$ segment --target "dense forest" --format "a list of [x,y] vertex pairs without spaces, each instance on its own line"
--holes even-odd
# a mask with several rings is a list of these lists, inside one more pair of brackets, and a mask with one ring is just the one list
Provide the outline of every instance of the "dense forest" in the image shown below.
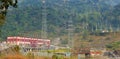
[[[47,0],[46,2],[47,26],[48,37],[55,37],[62,36],[67,34],[68,22],[71,19],[73,22],[74,33],[80,33],[96,32],[105,30],[106,31],[118,31],[120,26],[120,4],[118,0],[115,0],[111,2],[111,0],[76,0],[71,0],[64,2],[66,1],[60,0]],[[25,0],[20,0],[18,6],[18,8],[9,8],[8,12],[6,16],[6,22],[3,26],[1,32],[1,39],[6,39],[7,36],[21,36],[36,37],[41,38],[42,18],[42,8],[43,10],[42,2],[39,0],[29,0],[23,1]]]

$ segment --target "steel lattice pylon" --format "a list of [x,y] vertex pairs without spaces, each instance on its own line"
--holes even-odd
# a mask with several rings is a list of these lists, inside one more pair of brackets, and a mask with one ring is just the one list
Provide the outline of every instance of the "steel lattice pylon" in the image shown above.
[[46,11],[47,13],[46,6],[46,1],[44,0],[42,0],[42,30],[41,35],[42,39],[46,39],[47,37],[47,14]]
[[64,0],[64,4],[65,8],[69,11],[68,15],[67,15],[69,18],[67,22],[67,26],[68,38],[68,46],[72,48],[74,48],[74,37],[73,39],[74,33],[73,35],[74,31],[73,18],[72,18],[74,15],[74,11],[73,10],[69,10],[66,8],[70,8],[69,3],[68,5],[69,0]]
[[73,27],[73,22],[71,18],[69,21],[68,19],[68,43],[70,47],[74,48],[74,43],[73,32],[74,28]]

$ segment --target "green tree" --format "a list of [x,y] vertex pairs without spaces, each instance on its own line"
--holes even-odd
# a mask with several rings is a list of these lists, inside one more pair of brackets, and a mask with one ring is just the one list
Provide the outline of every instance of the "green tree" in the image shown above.
[[9,6],[17,7],[17,0],[0,0],[0,34],[1,32],[1,28],[2,26],[5,22],[5,17]]
[[5,16],[7,12],[9,6],[17,7],[17,0],[15,0],[15,3],[14,0],[0,0],[0,27],[4,24],[5,20]]

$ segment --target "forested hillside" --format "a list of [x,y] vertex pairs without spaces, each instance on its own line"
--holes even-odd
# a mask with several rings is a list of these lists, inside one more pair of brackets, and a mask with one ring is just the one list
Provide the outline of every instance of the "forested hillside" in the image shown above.
[[[46,8],[47,12],[46,11],[47,17],[47,24],[48,30],[47,28],[48,36],[49,37],[55,37],[62,36],[67,34],[67,30],[66,30],[68,27],[68,20],[71,19],[73,20],[74,29],[74,33],[81,33],[82,31],[86,32],[87,30],[88,32],[97,31],[105,30],[112,31],[117,31],[117,28],[119,31],[120,21],[120,4],[118,0],[114,0],[114,2],[109,1],[111,0],[104,1],[106,0],[71,0],[67,2],[65,2],[62,0],[47,0],[46,4]],[[19,3],[18,8],[14,9],[10,8],[7,14],[6,22],[3,27],[2,29],[2,33],[1,38],[4,39],[8,36],[20,36],[37,37],[41,38],[41,33],[42,23],[41,25],[42,19],[42,2],[39,0],[29,0],[23,1],[23,0]]]

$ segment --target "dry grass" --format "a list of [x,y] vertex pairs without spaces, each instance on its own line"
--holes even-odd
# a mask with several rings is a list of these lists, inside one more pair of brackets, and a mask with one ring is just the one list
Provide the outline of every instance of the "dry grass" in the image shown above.
[[37,56],[37,57],[34,58],[37,59],[51,59],[53,58],[41,56]]
[[[9,55],[1,57],[0,58],[1,59],[29,59],[29,57],[21,55]],[[32,59],[51,59],[53,58],[46,57],[40,56],[42,57],[38,56],[40,57],[37,56]]]
[[[0,56],[0,59],[30,59],[26,57],[21,55],[8,55],[1,58]],[[87,58],[90,59],[109,59],[107,57],[101,56],[95,56],[97,57]],[[35,56],[34,59],[53,59],[49,57],[39,56]],[[77,56],[72,56],[69,58],[63,58],[66,59],[78,59]],[[81,57],[81,59],[86,59],[83,57]]]
[[9,55],[2,57],[2,59],[27,59],[27,58],[21,55]]

